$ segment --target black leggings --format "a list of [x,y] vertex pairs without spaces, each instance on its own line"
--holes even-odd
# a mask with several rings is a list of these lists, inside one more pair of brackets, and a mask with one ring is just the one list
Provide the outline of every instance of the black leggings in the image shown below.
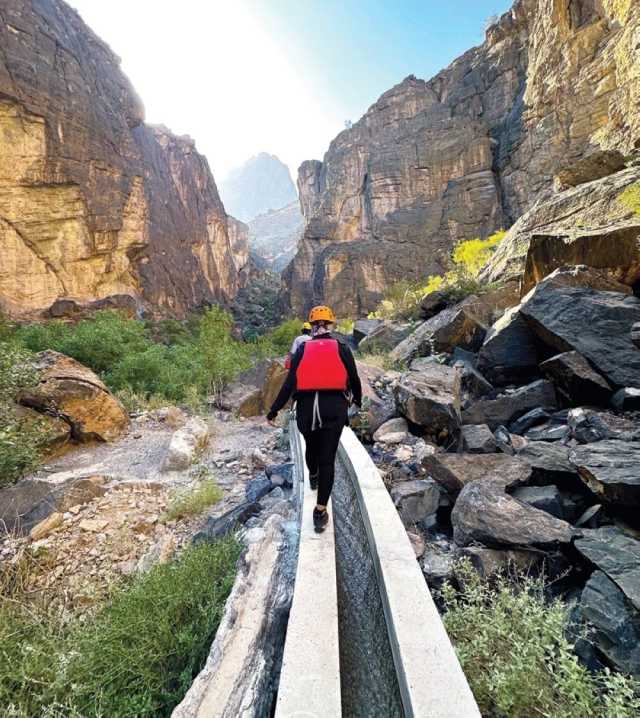
[[317,505],[327,505],[333,487],[335,468],[335,459],[343,426],[338,427],[321,428],[304,433],[306,448],[305,456],[308,469],[311,475],[318,475]]

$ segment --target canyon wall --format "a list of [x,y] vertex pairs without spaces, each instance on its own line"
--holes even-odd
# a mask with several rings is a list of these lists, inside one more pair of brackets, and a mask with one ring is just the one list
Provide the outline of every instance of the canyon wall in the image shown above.
[[119,59],[84,23],[76,12],[60,0],[3,0],[0,13],[0,309],[14,316],[36,315],[62,296],[85,302],[118,294],[130,295],[142,304],[179,315],[206,302],[230,300],[238,291],[240,266],[248,254],[230,234],[229,223],[206,159],[197,152],[191,138],[174,136],[165,128],[145,125],[143,106],[119,66]]
[[322,162],[308,161],[299,168],[298,187],[306,225],[299,251],[284,275],[288,304],[299,313],[315,302],[328,301],[343,315],[358,315],[373,308],[386,285],[402,279],[417,279],[446,269],[454,243],[510,226],[526,210],[572,182],[572,167],[582,162],[580,182],[622,169],[630,152],[640,145],[640,5],[632,0],[520,0],[487,31],[484,44],[468,51],[427,83],[411,76],[383,95],[358,122],[335,138]]

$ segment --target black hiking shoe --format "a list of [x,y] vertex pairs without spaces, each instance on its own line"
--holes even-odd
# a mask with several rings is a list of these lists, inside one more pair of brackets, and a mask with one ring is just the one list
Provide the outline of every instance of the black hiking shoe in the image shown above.
[[328,511],[326,510],[320,511],[316,508],[314,508],[313,515],[314,528],[317,533],[320,533],[324,531],[328,523],[329,519]]
[[319,474],[317,473],[315,474],[310,474],[309,476],[310,486],[311,490],[316,491],[318,487],[318,482]]

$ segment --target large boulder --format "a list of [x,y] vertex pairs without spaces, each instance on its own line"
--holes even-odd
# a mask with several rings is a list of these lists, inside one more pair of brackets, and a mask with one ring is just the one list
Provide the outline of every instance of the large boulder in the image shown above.
[[374,441],[386,444],[394,444],[401,443],[408,438],[408,425],[406,420],[402,417],[396,417],[385,422],[374,432],[373,437]]
[[629,442],[616,439],[610,439],[575,447],[570,454],[570,460],[577,469],[581,478],[589,488],[606,502],[627,508],[640,507],[640,442]]
[[406,322],[402,323],[388,320],[384,320],[378,326],[359,342],[358,348],[361,353],[372,353],[389,352],[407,337],[412,332],[412,325]]
[[486,328],[471,311],[467,306],[457,305],[446,309],[421,324],[405,339],[392,350],[390,354],[391,359],[395,361],[406,362],[417,356],[426,356],[442,352],[452,353],[455,347],[460,347],[474,351],[478,350],[486,333]]
[[464,424],[478,424],[485,423],[493,430],[502,425],[508,425],[519,417],[536,408],[540,408],[551,411],[557,409],[557,400],[553,385],[548,380],[539,380],[514,390],[508,390],[494,398],[483,398],[470,404],[462,413],[462,420]]
[[583,280],[582,275],[557,270],[539,284],[524,298],[519,311],[527,320],[532,329],[543,342],[561,352],[575,350],[584,356],[597,371],[616,387],[640,387],[640,353],[631,341],[630,330],[634,322],[640,321],[640,299],[620,292],[604,291],[583,286],[572,286],[570,282]]
[[582,529],[582,537],[575,541],[575,546],[578,552],[615,582],[638,612],[640,610],[640,541],[614,527],[604,527],[596,529]]
[[511,493],[515,498],[534,507],[535,508],[546,512],[560,519],[564,519],[564,512],[562,502],[562,497],[556,486],[551,485],[545,486],[526,486],[516,487]]
[[453,368],[436,363],[419,372],[409,372],[404,374],[393,390],[399,412],[415,424],[424,427],[428,434],[444,439],[457,437],[460,425],[460,374]]
[[560,267],[568,265],[584,265],[598,269],[617,284],[620,280],[631,286],[640,273],[640,255],[638,251],[638,237],[640,233],[640,222],[633,223],[624,222],[600,229],[581,232],[573,235],[550,235],[540,234],[532,237],[526,259],[522,285],[523,294],[527,292],[545,277]]
[[491,454],[497,452],[497,445],[494,435],[486,424],[480,424],[478,425],[466,425],[461,427],[461,438],[463,451],[474,454]]
[[71,358],[57,352],[48,350],[36,355],[34,365],[39,374],[39,383],[35,386],[24,390],[17,396],[19,403],[44,414],[62,419],[70,426],[72,439],[79,441],[95,440],[104,441],[114,441],[129,427],[129,417],[123,406],[117,398],[111,394],[105,385],[93,371]]
[[173,434],[162,466],[162,471],[175,471],[187,469],[193,461],[198,451],[205,447],[209,438],[209,428],[203,420],[193,417],[182,427]]
[[66,480],[60,483],[53,484],[46,481],[28,479],[21,481],[14,485],[0,490],[0,535],[6,532],[23,535],[56,511],[63,513],[71,508],[88,502],[97,497],[104,495],[107,490],[107,480],[101,476],[89,476],[83,478]]
[[514,498],[505,493],[504,486],[499,483],[487,481],[474,481],[463,488],[458,497],[451,516],[454,532],[454,541],[461,546],[467,546],[478,542],[490,547],[509,546],[551,548],[570,543],[573,535],[573,528],[567,523]]
[[437,511],[440,500],[440,489],[436,482],[430,479],[418,479],[398,483],[391,489],[391,497],[404,523],[409,526],[426,519]]
[[553,381],[559,393],[572,403],[601,404],[607,404],[612,392],[611,388],[607,381],[593,369],[587,360],[578,351],[571,351],[556,355],[540,364],[540,369],[545,376]]
[[490,578],[514,569],[520,573],[528,573],[539,565],[545,556],[538,551],[487,548],[482,546],[469,546],[459,551],[459,557],[468,559],[475,570],[484,578]]
[[541,353],[540,342],[526,321],[519,313],[519,306],[506,310],[503,316],[491,326],[486,335],[478,356],[478,369],[491,381],[496,384],[505,384],[526,380],[538,375],[538,365]]
[[594,571],[583,590],[579,606],[579,614],[592,628],[590,639],[611,663],[619,670],[625,673],[640,677],[640,614],[632,607],[616,584],[603,571]]
[[533,472],[532,479],[535,483],[543,485],[556,483],[561,486],[569,486],[580,485],[577,469],[570,459],[570,449],[563,445],[556,443],[530,441],[516,451],[516,456],[531,467]]
[[381,385],[381,381],[384,374],[383,370],[366,362],[356,361],[359,376],[361,381],[363,401],[362,408],[358,415],[351,420],[351,426],[362,436],[370,440],[381,425],[397,416],[397,412],[394,399],[387,391],[377,391],[376,387]]
[[440,453],[424,457],[422,467],[427,474],[447,490],[452,493],[456,493],[472,482],[482,481],[498,485],[503,488],[515,486],[526,483],[531,478],[531,467],[520,459],[503,454],[458,454]]
[[382,320],[378,319],[360,319],[355,322],[353,330],[353,338],[357,345],[365,338],[370,335],[382,324]]
[[267,413],[278,394],[288,373],[282,358],[261,360],[255,366],[239,375],[235,381],[226,388],[216,402],[220,408],[234,412],[243,417],[259,416]]

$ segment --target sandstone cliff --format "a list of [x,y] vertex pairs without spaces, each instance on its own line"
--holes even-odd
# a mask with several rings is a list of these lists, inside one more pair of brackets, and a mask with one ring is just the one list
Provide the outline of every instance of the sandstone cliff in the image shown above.
[[57,298],[68,297],[84,302],[124,293],[146,304],[180,314],[205,302],[230,299],[238,290],[238,258],[247,253],[231,246],[228,220],[207,162],[188,137],[176,137],[164,128],[144,125],[142,106],[112,51],[85,25],[76,12],[60,0],[5,0],[0,7],[0,248],[0,308],[14,315],[34,314],[50,306]]
[[623,168],[628,153],[640,143],[640,6],[630,0],[520,0],[488,30],[484,44],[469,51],[427,83],[411,76],[382,96],[355,125],[334,139],[322,162],[304,162],[299,171],[298,184],[306,226],[298,253],[286,274],[289,303],[295,311],[325,298],[335,304],[340,314],[357,314],[372,308],[384,286],[401,278],[416,278],[442,270],[454,243],[509,226],[539,199],[552,195],[555,177],[566,185],[573,184],[572,169],[582,162],[579,180],[594,179]]

